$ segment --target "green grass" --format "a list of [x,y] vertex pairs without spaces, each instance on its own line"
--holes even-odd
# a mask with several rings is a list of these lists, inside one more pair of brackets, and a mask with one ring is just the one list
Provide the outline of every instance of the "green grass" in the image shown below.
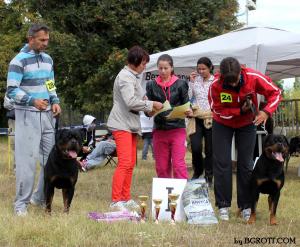
[[[87,218],[87,213],[91,211],[106,212],[110,203],[111,187],[111,180],[114,169],[109,166],[91,171],[87,173],[80,173],[70,214],[66,215],[62,213],[63,209],[61,191],[56,190],[54,199],[52,216],[47,216],[41,208],[29,206],[29,215],[24,218],[13,216],[13,203],[15,191],[15,179],[13,172],[7,173],[7,144],[2,137],[0,143],[0,203],[1,207],[0,216],[0,246],[19,246],[26,247],[47,246],[51,247],[62,246],[150,246],[237,246],[233,240],[248,237],[295,237],[298,245],[300,241],[300,215],[299,211],[300,201],[300,179],[297,175],[297,168],[300,164],[300,158],[292,158],[286,178],[286,183],[283,189],[279,204],[277,218],[279,222],[279,226],[268,226],[267,197],[262,195],[258,205],[257,223],[253,225],[247,225],[240,219],[235,217],[236,207],[235,189],[231,211],[231,218],[229,222],[222,222],[214,226],[206,227],[193,226],[186,223],[177,223],[174,227],[165,222],[157,225],[149,221],[145,224],[138,224],[129,222],[113,223],[98,223]],[[137,199],[138,195],[145,194],[151,195],[152,177],[155,176],[154,164],[153,159],[143,163],[139,158],[139,165],[135,168],[132,189],[133,198]],[[210,195],[213,204],[214,198],[212,191]],[[186,160],[190,165],[190,153]],[[251,244],[251,246],[263,246],[260,244]],[[279,247],[288,245],[275,245]]]

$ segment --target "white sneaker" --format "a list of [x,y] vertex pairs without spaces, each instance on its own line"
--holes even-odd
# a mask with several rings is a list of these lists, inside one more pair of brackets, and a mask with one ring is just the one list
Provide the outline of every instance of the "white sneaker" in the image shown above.
[[229,209],[226,207],[222,208],[220,208],[219,211],[219,216],[220,220],[228,221],[229,219]]
[[243,209],[242,212],[242,218],[246,221],[248,221],[251,215],[251,208],[246,208],[248,209]]
[[22,217],[26,217],[27,215],[28,214],[26,209],[24,210],[16,210],[15,212],[16,216]]
[[125,202],[123,201],[118,201],[116,202],[112,202],[110,205],[110,209],[114,210],[115,211],[123,211],[127,210],[125,206]]
[[135,210],[139,209],[139,205],[133,200],[131,199],[127,201],[124,203],[124,205],[126,208]]

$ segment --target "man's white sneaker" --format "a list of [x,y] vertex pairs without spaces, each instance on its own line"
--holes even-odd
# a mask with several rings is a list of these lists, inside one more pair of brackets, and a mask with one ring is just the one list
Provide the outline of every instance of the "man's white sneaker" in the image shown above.
[[124,206],[129,209],[135,210],[139,209],[139,205],[133,200],[131,199],[127,201],[124,203]]
[[243,209],[242,212],[242,218],[246,221],[248,221],[251,215],[251,208],[246,208],[248,209]]
[[229,219],[229,209],[226,207],[222,208],[220,208],[219,211],[219,216],[220,220],[228,221]]
[[119,201],[115,202],[112,202],[110,205],[110,209],[116,211],[123,211],[127,210],[125,206],[125,202],[123,201]]
[[16,210],[15,212],[16,216],[22,217],[26,217],[27,215],[28,214],[26,209],[24,210]]

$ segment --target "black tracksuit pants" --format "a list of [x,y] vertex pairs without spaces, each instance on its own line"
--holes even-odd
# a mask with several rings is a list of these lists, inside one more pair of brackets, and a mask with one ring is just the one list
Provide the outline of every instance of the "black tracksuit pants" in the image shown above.
[[[196,118],[196,131],[194,134],[190,135],[191,146],[192,152],[192,161],[194,173],[193,178],[198,178],[203,172],[204,169],[205,171],[205,176],[210,182],[212,179],[213,175],[213,171],[212,148],[212,129],[207,129],[205,128],[203,123],[203,119],[200,119]],[[203,141],[203,137],[205,142],[204,149],[205,157],[203,160],[202,152],[203,148],[202,147]]]
[[253,155],[256,137],[256,127],[252,124],[236,129],[225,126],[214,121],[212,129],[213,159],[214,181],[214,188],[216,205],[218,208],[229,207],[231,206],[232,196],[232,163],[231,154],[232,138],[235,133],[235,141],[237,149],[237,172],[236,177],[237,181],[237,200],[238,208],[243,209],[251,207],[250,192],[250,180],[254,162],[253,161]]

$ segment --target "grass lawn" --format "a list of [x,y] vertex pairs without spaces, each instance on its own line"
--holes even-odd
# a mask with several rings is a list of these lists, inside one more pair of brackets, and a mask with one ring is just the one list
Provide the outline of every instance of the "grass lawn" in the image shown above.
[[[207,227],[193,226],[186,223],[177,223],[174,227],[165,222],[157,225],[149,221],[145,224],[137,224],[129,222],[113,223],[98,223],[87,218],[87,213],[93,211],[106,212],[110,203],[111,187],[111,180],[114,168],[109,166],[84,173],[80,173],[71,209],[69,215],[63,214],[62,196],[60,191],[56,190],[54,199],[52,216],[46,216],[42,209],[32,206],[28,207],[28,216],[23,218],[14,216],[13,211],[13,202],[15,194],[15,178],[12,171],[8,174],[7,165],[7,144],[5,138],[0,138],[0,203],[1,207],[0,216],[0,246],[36,247],[41,246],[90,246],[161,246],[239,246],[238,240],[243,240],[248,237],[259,238],[290,238],[295,240],[297,244],[263,244],[255,243],[255,239],[250,243],[243,245],[256,246],[300,246],[300,179],[297,175],[297,169],[300,164],[300,158],[292,158],[286,176],[286,183],[282,191],[277,213],[278,226],[268,226],[269,216],[267,208],[267,196],[261,196],[258,206],[257,221],[255,225],[247,225],[240,219],[235,217],[236,207],[236,198],[235,185],[230,221]],[[155,177],[154,163],[152,159],[148,161],[141,161],[139,152],[138,166],[134,170],[132,190],[133,199],[137,199],[138,195],[145,194],[151,195],[152,177]],[[213,191],[209,191],[212,203],[214,203]],[[187,154],[187,163],[190,164],[190,154]]]

